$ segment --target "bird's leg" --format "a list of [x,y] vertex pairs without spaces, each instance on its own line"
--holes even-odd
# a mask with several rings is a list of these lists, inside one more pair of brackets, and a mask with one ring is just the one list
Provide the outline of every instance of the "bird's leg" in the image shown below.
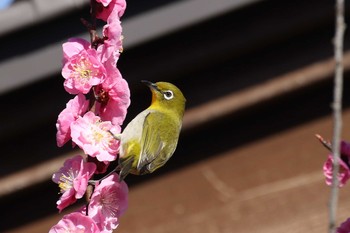
[[89,184],[95,185],[95,184],[100,182],[108,177],[113,173],[119,170],[120,170],[120,166],[119,165],[117,166],[110,172],[106,175],[99,179],[95,180],[89,180]]
[[119,141],[121,140],[121,134],[115,134],[109,130],[108,131],[113,137],[115,139]]
[[132,165],[134,161],[134,157],[132,156],[129,157],[121,162],[120,165],[121,165],[121,169],[119,173],[119,182],[123,181],[124,179],[129,173],[132,167]]

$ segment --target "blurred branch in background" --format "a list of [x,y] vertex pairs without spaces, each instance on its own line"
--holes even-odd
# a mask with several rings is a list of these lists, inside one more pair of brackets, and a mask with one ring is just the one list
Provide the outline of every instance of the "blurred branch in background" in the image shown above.
[[333,106],[333,140],[332,144],[333,144],[332,150],[334,158],[333,169],[333,174],[331,192],[329,203],[329,232],[332,233],[336,231],[336,215],[338,203],[338,183],[339,185],[338,176],[339,168],[340,150],[340,146],[342,126],[342,103],[343,81],[343,40],[345,28],[344,17],[344,0],[337,0],[336,3],[335,15],[336,19],[334,45],[335,72],[334,83],[334,97],[332,108]]

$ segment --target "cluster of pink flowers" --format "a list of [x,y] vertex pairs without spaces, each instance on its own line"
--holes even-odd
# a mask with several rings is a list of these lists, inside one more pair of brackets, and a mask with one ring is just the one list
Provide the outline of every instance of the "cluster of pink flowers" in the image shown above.
[[[67,92],[76,96],[68,102],[65,109],[59,114],[57,122],[57,145],[61,147],[71,140],[73,145],[81,148],[87,156],[78,155],[66,161],[61,169],[53,175],[52,180],[59,185],[61,196],[57,203],[57,208],[61,211],[68,206],[74,203],[85,195],[91,178],[96,174],[105,172],[110,162],[116,160],[119,149],[119,141],[114,138],[111,133],[116,134],[120,133],[122,124],[125,118],[130,101],[130,94],[127,82],[123,78],[117,67],[117,63],[122,49],[122,30],[120,18],[124,13],[126,6],[125,0],[95,0],[96,17],[106,22],[103,28],[103,36],[99,42],[93,45],[89,42],[80,38],[72,38],[63,44],[63,62],[62,75],[65,79],[64,87]],[[119,218],[127,208],[127,199],[128,187],[124,181],[119,183],[119,176],[115,173],[96,184],[91,195],[89,203],[83,208],[73,213],[65,215],[56,225],[51,228],[49,232],[111,232],[118,227]],[[87,98],[86,95],[95,98],[92,100]]]

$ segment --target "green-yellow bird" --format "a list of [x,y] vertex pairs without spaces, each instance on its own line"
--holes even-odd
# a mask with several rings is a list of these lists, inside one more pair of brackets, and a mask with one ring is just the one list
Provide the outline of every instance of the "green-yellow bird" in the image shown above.
[[177,146],[179,135],[181,129],[186,99],[180,90],[173,84],[166,82],[162,82],[152,83],[148,81],[141,81],[149,87],[152,93],[152,101],[150,106],[135,117],[126,127],[120,136],[120,147],[119,166],[121,170],[119,174],[120,180],[123,180],[129,173],[137,175],[141,175],[151,173],[166,163],[173,154]]

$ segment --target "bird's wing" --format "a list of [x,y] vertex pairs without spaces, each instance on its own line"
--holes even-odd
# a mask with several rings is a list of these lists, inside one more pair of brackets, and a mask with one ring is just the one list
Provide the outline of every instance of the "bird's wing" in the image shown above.
[[141,139],[141,151],[138,163],[137,168],[142,173],[147,173],[152,172],[147,169],[147,166],[153,162],[159,156],[161,151],[164,146],[160,136],[159,126],[162,120],[162,114],[155,112],[149,112],[145,118],[143,125],[143,129]]

